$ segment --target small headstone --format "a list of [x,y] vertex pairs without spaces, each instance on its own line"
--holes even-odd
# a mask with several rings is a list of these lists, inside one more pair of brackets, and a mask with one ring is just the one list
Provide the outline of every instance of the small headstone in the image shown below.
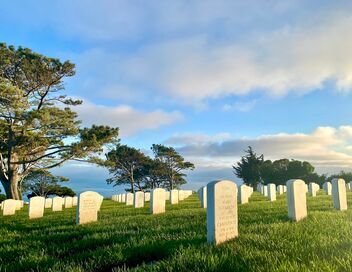
[[16,211],[19,210],[21,210],[22,207],[21,204],[22,201],[20,200],[16,200],[17,204],[16,207]]
[[345,183],[344,179],[338,179],[336,178],[332,180],[332,192],[334,208],[341,211],[346,210],[347,210],[347,199]]
[[3,216],[14,215],[16,210],[17,205],[17,201],[13,199],[7,199],[2,202],[2,206]]
[[326,182],[323,184],[323,188],[325,192],[327,195],[331,195],[332,193],[332,184],[330,182]]
[[207,208],[207,187],[205,186],[200,189],[201,191],[201,207],[205,209]]
[[170,191],[166,191],[165,194],[165,199],[166,201],[170,201]]
[[208,243],[213,243],[217,245],[230,239],[232,239],[238,236],[238,223],[237,200],[237,187],[235,183],[231,181],[225,180],[220,181],[216,181],[212,182],[207,185],[207,239]]
[[310,184],[309,182],[309,187],[308,187],[310,195],[313,197],[315,197],[320,188],[319,185],[313,182],[311,182]]
[[239,185],[238,196],[238,201],[240,204],[244,204],[248,203],[249,195],[249,189],[247,185],[243,184],[240,187]]
[[97,203],[97,210],[100,211],[102,203],[103,203],[104,197],[101,195],[97,193],[98,202]]
[[267,197],[268,197],[268,187],[266,184],[264,187],[264,196]]
[[179,194],[178,190],[174,189],[175,190],[171,190],[170,193],[170,201],[172,205],[177,204],[178,204],[179,200]]
[[287,199],[288,213],[289,218],[290,218],[295,221],[299,221],[307,216],[306,192],[306,186],[303,180],[297,179],[292,179],[288,181],[287,180],[286,186],[287,184],[287,196],[286,194]]
[[144,196],[145,198],[145,202],[146,202],[150,201],[151,197],[151,193],[150,192],[146,192]]
[[268,197],[270,201],[276,201],[276,185],[271,183],[272,184],[269,184],[267,185],[268,189]]
[[44,197],[36,196],[35,197],[31,197],[29,201],[29,219],[41,218],[44,214],[45,203],[45,199]]
[[45,208],[52,208],[52,199],[50,198],[46,198],[45,201]]
[[53,212],[58,211],[62,211],[63,203],[63,198],[61,197],[57,197],[59,196],[55,197],[52,200],[52,210]]
[[277,194],[280,195],[284,193],[284,186],[282,185],[278,185],[277,188]]
[[76,224],[79,225],[97,221],[98,208],[100,199],[98,193],[90,191],[88,191],[80,194],[78,198],[78,205],[76,209]]
[[72,197],[72,204],[73,206],[77,206],[78,202],[78,198],[79,197],[76,196]]
[[124,203],[126,202],[126,194],[124,194],[126,193],[122,194],[121,198],[121,202]]
[[161,188],[157,188],[151,191],[150,212],[153,214],[157,214],[166,212],[165,211],[165,190]]
[[128,206],[133,205],[134,201],[134,194],[132,193],[127,193],[126,196],[126,205]]
[[185,195],[183,190],[179,190],[178,193],[178,199],[179,201],[183,201],[185,199]]
[[140,191],[136,192],[135,191],[134,198],[134,208],[140,208],[144,207],[144,192]]
[[67,208],[72,208],[73,201],[72,197],[68,196],[67,195],[64,199],[64,207]]

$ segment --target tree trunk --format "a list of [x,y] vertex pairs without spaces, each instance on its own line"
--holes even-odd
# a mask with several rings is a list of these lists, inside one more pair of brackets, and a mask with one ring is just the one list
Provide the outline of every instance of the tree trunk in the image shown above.
[[18,187],[18,183],[19,179],[17,175],[13,176],[12,177],[9,181],[4,182],[3,180],[2,183],[2,184],[5,190],[6,196],[8,199],[12,199],[21,200],[22,198],[20,193],[19,192]]

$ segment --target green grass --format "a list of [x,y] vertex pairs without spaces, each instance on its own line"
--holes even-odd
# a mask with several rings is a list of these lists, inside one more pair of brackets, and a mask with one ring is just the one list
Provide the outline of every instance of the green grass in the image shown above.
[[[108,200],[104,201],[98,222],[82,226],[75,226],[75,209],[67,209],[62,212],[53,213],[46,209],[44,218],[28,221],[27,208],[10,217],[0,217],[0,271],[352,271],[352,208],[346,212],[340,212],[333,209],[331,197],[320,194],[314,198],[308,197],[308,218],[295,224],[287,219],[286,196],[280,196],[276,202],[271,203],[255,192],[248,204],[239,205],[239,237],[217,247],[208,245],[206,241],[206,211],[200,208],[199,200],[193,195],[176,206],[167,205],[167,213],[159,215],[149,215],[148,208],[136,209]],[[352,193],[348,193],[348,202],[352,204]]]

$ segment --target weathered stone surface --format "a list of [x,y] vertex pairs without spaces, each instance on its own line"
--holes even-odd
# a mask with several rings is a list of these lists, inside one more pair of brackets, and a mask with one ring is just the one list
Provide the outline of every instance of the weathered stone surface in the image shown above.
[[15,214],[17,205],[17,201],[13,199],[7,199],[2,202],[2,213],[4,216],[13,215]]
[[347,210],[347,201],[346,188],[344,179],[338,179],[336,178],[332,180],[332,192],[334,208],[341,211],[346,210]]
[[53,202],[52,198],[46,198],[45,201],[45,208],[52,208],[52,200]]
[[44,197],[36,196],[35,197],[31,197],[29,201],[29,211],[28,209],[29,219],[31,219],[40,218],[44,216],[45,200],[45,198]]
[[72,197],[68,196],[67,195],[64,199],[64,207],[67,208],[72,208],[73,201]]
[[171,190],[170,193],[170,201],[172,205],[177,204],[178,204],[179,200],[179,194],[178,190],[174,189],[175,190]]
[[134,201],[134,194],[132,193],[127,193],[126,196],[126,205],[128,206],[133,205]]
[[161,188],[157,188],[151,191],[150,212],[153,214],[157,214],[166,212],[165,211],[165,190]]
[[145,202],[149,202],[151,198],[151,193],[149,192],[145,192],[144,197]]
[[91,191],[88,191],[81,193],[78,198],[78,205],[76,209],[76,224],[79,225],[97,221],[98,209],[99,204],[100,200],[100,196],[98,193]]
[[268,197],[270,201],[276,201],[276,185],[271,183],[272,184],[269,184],[267,185],[268,189]]
[[307,216],[306,192],[306,185],[303,180],[296,179],[292,179],[286,182],[287,189],[287,196],[286,194],[287,199],[288,213],[289,218],[290,218],[295,221],[299,221]]
[[332,193],[332,184],[330,182],[326,182],[323,184],[323,188],[325,192],[327,195],[331,195]]
[[212,182],[207,185],[207,239],[208,243],[213,243],[217,245],[230,239],[232,239],[238,236],[238,224],[237,201],[237,187],[235,183],[231,181],[225,180],[220,181],[216,181]]
[[135,191],[134,198],[134,208],[140,208],[144,207],[144,192],[140,191],[136,192]]

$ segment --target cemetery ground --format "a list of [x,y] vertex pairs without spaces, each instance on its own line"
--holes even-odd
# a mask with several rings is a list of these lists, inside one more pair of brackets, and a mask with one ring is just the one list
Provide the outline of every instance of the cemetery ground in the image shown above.
[[[326,196],[321,189],[316,197],[307,197],[308,218],[296,223],[292,222],[287,218],[286,195],[278,196],[278,200],[272,203],[255,191],[248,204],[239,205],[239,237],[218,246],[208,245],[206,241],[206,210],[200,207],[200,202],[195,194],[176,205],[172,206],[167,202],[166,213],[155,215],[149,214],[149,205],[139,209],[109,200],[104,200],[97,222],[79,226],[75,226],[75,208],[53,213],[46,208],[44,218],[29,220],[26,207],[14,216],[0,217],[0,271],[351,271],[352,263],[352,208],[344,212],[334,210],[331,196]],[[348,191],[348,201],[352,205],[352,193]]]

